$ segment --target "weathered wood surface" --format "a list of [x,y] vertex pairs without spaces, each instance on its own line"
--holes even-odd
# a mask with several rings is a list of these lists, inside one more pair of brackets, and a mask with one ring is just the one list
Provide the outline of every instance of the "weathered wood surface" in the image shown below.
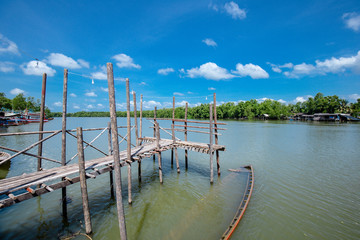
[[[78,173],[78,164],[72,164],[70,165],[62,166],[50,169],[17,176],[0,180],[0,194],[5,194],[46,182],[54,180],[71,174]],[[145,144],[131,149],[132,161],[143,158],[150,157],[159,151],[164,151],[172,148],[174,144],[172,139],[160,139],[160,148],[157,150],[155,138],[149,137],[145,137],[141,139]],[[209,151],[209,144],[185,141],[176,141],[176,147],[193,151],[208,153]],[[86,171],[95,168],[100,168],[113,163],[113,155],[91,160],[85,162]],[[120,152],[120,161],[121,167],[126,165],[127,151],[124,150]],[[213,151],[217,150],[221,151],[225,151],[225,146],[213,144]]]

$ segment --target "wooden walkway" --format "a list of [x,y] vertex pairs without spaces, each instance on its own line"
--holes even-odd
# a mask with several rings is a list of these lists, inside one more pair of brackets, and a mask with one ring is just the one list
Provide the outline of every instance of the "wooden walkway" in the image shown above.
[[[67,178],[63,181],[49,185],[46,185],[47,182],[54,181],[73,174],[79,174],[79,166],[77,163],[68,165],[22,175],[0,180],[0,195],[8,194],[8,198],[0,200],[0,209],[14,204],[52,191],[76,183],[80,180],[78,176],[73,178]],[[132,162],[139,161],[144,158],[150,157],[154,154],[174,148],[174,147],[204,153],[209,153],[209,144],[185,141],[176,141],[174,144],[173,140],[167,139],[162,139],[159,141],[160,149],[157,148],[155,138],[148,137],[144,137],[142,145],[131,149]],[[96,176],[113,170],[113,166],[114,156],[107,156],[91,160],[85,162],[85,167],[87,171],[86,176],[88,178],[95,178]],[[120,152],[120,163],[121,167],[127,165],[127,150],[125,150]],[[219,145],[212,145],[212,151],[224,151],[226,146]],[[27,192],[15,196],[13,193],[19,190],[27,190]],[[33,186],[41,186],[40,188],[32,189]]]

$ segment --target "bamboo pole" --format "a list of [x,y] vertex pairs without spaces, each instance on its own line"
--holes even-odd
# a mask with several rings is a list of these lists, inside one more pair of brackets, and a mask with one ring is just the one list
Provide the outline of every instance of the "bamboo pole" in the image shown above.
[[[113,151],[112,149],[111,136],[111,122],[108,122],[108,148],[109,156],[111,156]],[[110,184],[110,188],[111,198],[114,198],[114,194],[113,181],[113,172],[111,169],[109,172]]]
[[[53,159],[48,158],[41,156],[40,156],[33,154],[24,152],[22,153],[21,154],[29,156],[43,159],[49,161],[54,162],[60,164],[61,164],[61,162]],[[2,149],[10,151],[17,153],[20,152],[20,151],[10,148],[2,146],[0,146],[0,149]],[[0,165],[2,164],[1,162]]]
[[127,173],[128,171],[128,203],[131,204],[132,204],[132,194],[131,175],[131,165],[132,161],[131,160],[131,129],[130,102],[130,93],[129,78],[126,78],[126,86],[127,106],[127,160],[126,160],[128,164]]
[[[215,133],[219,133],[218,132],[217,123],[217,117],[216,100],[216,94],[215,92],[213,96],[214,100],[213,99],[214,103],[214,126],[215,128],[214,127]],[[220,175],[220,169],[219,156],[219,152],[220,151],[216,150],[216,155],[217,169],[217,173],[219,177]],[[216,134],[215,137],[215,144],[218,145],[218,135]]]
[[[46,85],[47,75],[48,74],[44,73],[42,79],[42,90],[41,99],[40,116],[39,131],[43,131],[44,122],[45,110],[45,103],[46,89]],[[37,172],[42,170],[42,162],[41,158],[38,158]],[[42,141],[38,146],[38,155],[41,156],[42,156]],[[40,142],[43,138],[43,134],[40,133],[39,136],[39,140]]]
[[109,93],[109,105],[110,109],[111,127],[111,133],[113,149],[114,163],[115,177],[116,189],[116,193],[117,209],[119,225],[120,232],[120,236],[122,240],[126,240],[127,236],[125,218],[123,205],[122,200],[121,172],[120,160],[119,149],[118,137],[116,112],[115,95],[114,82],[113,71],[113,67],[112,63],[107,63],[107,74]]
[[77,139],[78,159],[79,169],[80,183],[82,199],[84,215],[86,234],[90,234],[92,232],[91,219],[89,205],[88,199],[87,184],[86,180],[85,163],[83,145],[83,137],[82,128],[78,126],[77,131]]
[[[62,143],[61,162],[62,166],[66,166],[66,126],[67,100],[67,96],[68,76],[68,70],[64,68],[64,74],[63,93],[63,103],[62,122]],[[63,188],[62,189],[62,202],[63,218],[67,220],[67,200],[66,187],[65,187]],[[61,179],[64,180],[64,178]]]
[[210,118],[210,124],[209,122],[210,130],[210,142],[209,146],[210,162],[210,182],[212,185],[213,181],[213,133],[212,135],[213,129],[212,130],[213,125],[212,122],[213,116],[212,107],[213,107],[211,103],[210,106],[210,110],[209,108]]
[[[184,133],[184,140],[187,141],[187,122],[188,106],[188,102],[186,102],[185,111],[185,119],[184,126],[185,124],[184,128],[185,132]],[[185,169],[188,169],[188,151],[189,150],[185,149]]]

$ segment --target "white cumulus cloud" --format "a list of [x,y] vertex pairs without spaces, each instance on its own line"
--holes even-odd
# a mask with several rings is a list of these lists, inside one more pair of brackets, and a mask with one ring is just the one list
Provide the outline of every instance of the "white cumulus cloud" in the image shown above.
[[12,95],[24,94],[26,92],[24,90],[17,88],[12,89],[10,92]]
[[353,101],[355,101],[360,98],[360,94],[352,94],[348,96],[348,100],[349,99]]
[[238,63],[236,66],[236,71],[232,71],[233,74],[236,74],[242,77],[249,76],[254,79],[269,78],[269,74],[263,69],[260,66],[252,64],[253,63],[245,64],[245,65]]
[[213,87],[209,87],[208,90],[213,91],[217,89]]
[[176,71],[172,68],[162,68],[164,69],[160,69],[156,72],[159,74],[164,75],[168,75],[170,73]]
[[9,53],[17,55],[20,55],[17,45],[12,41],[8,39],[0,33],[0,54],[5,53]]
[[360,72],[360,50],[356,55],[347,57],[341,57],[337,58],[333,57],[329,59],[322,60],[316,60],[314,64],[303,63],[295,65],[291,63],[286,64],[277,66],[279,68],[287,68],[288,70],[282,73],[286,76],[292,78],[298,78],[304,76],[325,75],[331,73],[335,74],[336,73],[340,73],[348,71],[352,71],[356,73]]
[[107,88],[101,87],[101,90],[105,92],[108,92],[110,90]]
[[120,68],[134,68],[139,69],[142,67],[139,65],[134,63],[133,59],[129,56],[125,54],[121,53],[123,54],[118,54],[112,57],[114,59],[117,61],[116,65]]
[[174,92],[173,95],[176,96],[184,96],[184,94],[179,92]]
[[72,97],[76,97],[78,96],[74,93],[70,93],[70,96]]
[[90,97],[97,97],[96,93],[94,92],[88,92],[84,94],[87,96]]
[[360,30],[360,14],[353,12],[351,13],[344,13],[342,17],[345,23],[346,27],[351,29],[357,32]]
[[203,42],[208,46],[216,47],[217,45],[217,44],[213,39],[207,38],[201,41]]
[[59,101],[52,104],[57,107],[61,107],[62,106],[62,102]]
[[39,61],[30,61],[30,62],[22,64],[21,67],[21,68],[26,75],[35,75],[40,76],[44,73],[47,73],[48,77],[49,75],[50,77],[55,75],[56,71],[50,67],[46,65],[46,63]]
[[78,59],[77,61],[81,67],[88,68],[90,68],[90,63],[82,59]]
[[47,57],[46,62],[49,63],[51,65],[66,68],[73,69],[77,69],[81,68],[80,64],[76,61],[70,57],[67,56],[61,53],[52,53]]
[[14,72],[15,70],[15,64],[11,62],[6,61],[4,62],[0,62],[0,72],[8,73],[9,72]]
[[246,11],[243,9],[239,8],[238,4],[232,1],[231,2],[225,3],[224,8],[227,13],[234,19],[245,19],[246,17]]
[[194,68],[187,70],[186,71],[188,77],[193,78],[200,78],[202,77],[206,79],[219,81],[220,80],[224,80],[234,78],[235,76],[229,73],[227,69],[220,67],[216,64],[212,62],[208,62],[208,63],[203,64],[199,67]]

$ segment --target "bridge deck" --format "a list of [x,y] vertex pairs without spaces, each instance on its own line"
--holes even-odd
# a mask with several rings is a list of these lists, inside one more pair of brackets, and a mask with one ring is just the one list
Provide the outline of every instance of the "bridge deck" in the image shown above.
[[[77,163],[58,167],[13,177],[0,180],[0,195],[8,194],[9,199],[0,200],[0,208],[22,201],[22,195],[15,196],[10,193],[23,189],[28,189],[29,193],[25,193],[27,196],[25,200],[63,187],[79,181],[79,177],[72,178],[58,183],[47,186],[45,183],[54,180],[58,180],[63,177],[78,173],[79,171],[79,167]],[[158,152],[162,152],[171,148],[176,147],[198,152],[209,153],[209,144],[184,141],[177,141],[174,144],[173,140],[165,139],[160,139],[160,149],[157,149],[155,138],[146,137],[142,138],[143,144],[137,147],[131,148],[132,160],[133,162],[153,155]],[[112,164],[113,160],[113,156],[108,156],[86,161],[85,162],[85,166],[86,170],[92,170],[92,172],[88,172],[87,178],[94,178],[98,175],[113,170]],[[126,165],[126,150],[120,152],[120,157],[121,167]],[[226,146],[218,145],[213,145],[213,151],[219,150],[224,151]],[[42,187],[34,190],[28,187],[42,185]],[[29,196],[30,193],[33,196]]]

